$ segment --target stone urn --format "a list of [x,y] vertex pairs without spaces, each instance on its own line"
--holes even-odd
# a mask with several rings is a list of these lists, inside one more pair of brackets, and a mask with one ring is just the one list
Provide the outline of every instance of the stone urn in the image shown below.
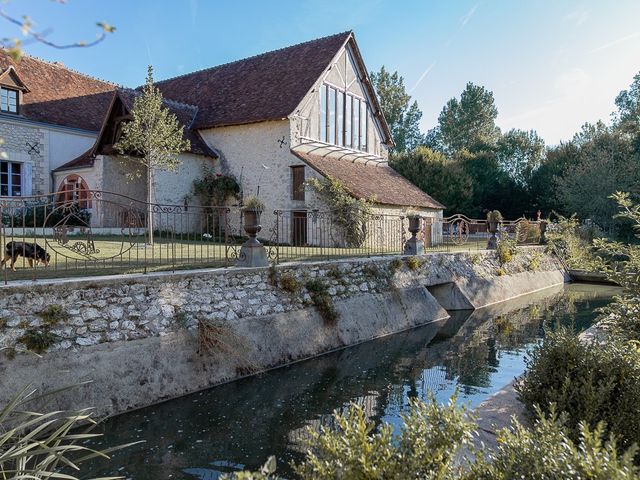
[[410,215],[408,217],[409,225],[408,229],[411,234],[411,238],[410,238],[405,242],[403,254],[407,255],[418,255],[424,253],[424,243],[417,239],[417,235],[421,229],[422,218],[418,215]]
[[268,256],[265,247],[257,240],[257,234],[261,231],[260,218],[262,211],[254,208],[248,208],[243,210],[243,227],[249,238],[241,247],[236,265],[240,267],[257,267],[268,266]]
[[490,235],[487,244],[487,249],[494,250],[497,248],[498,240],[497,233],[501,222],[503,218],[500,212],[495,210],[488,213],[487,218],[487,229]]
[[248,234],[250,238],[256,238],[257,234],[261,231],[260,218],[262,211],[255,209],[245,209],[244,212],[244,231]]

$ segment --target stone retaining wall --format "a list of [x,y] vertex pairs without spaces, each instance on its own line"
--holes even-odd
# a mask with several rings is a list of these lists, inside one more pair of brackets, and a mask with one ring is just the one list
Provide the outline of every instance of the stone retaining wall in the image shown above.
[[[100,413],[111,414],[174,397],[249,374],[445,318],[449,316],[425,287],[450,283],[456,295],[475,308],[562,283],[564,278],[555,261],[537,248],[525,248],[507,265],[499,265],[494,252],[434,254],[417,257],[391,257],[284,265],[258,269],[224,269],[40,282],[0,287],[0,405],[6,400],[6,396],[27,382],[45,390],[90,379],[94,384],[82,387],[81,403],[77,395],[63,394],[57,398],[57,408],[96,405]],[[44,336],[49,343],[39,357],[25,350]]]

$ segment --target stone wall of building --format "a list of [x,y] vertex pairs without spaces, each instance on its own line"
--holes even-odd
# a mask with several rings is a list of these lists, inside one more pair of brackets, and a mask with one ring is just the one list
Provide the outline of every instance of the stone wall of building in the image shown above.
[[[283,265],[257,269],[225,269],[52,281],[0,287],[0,375],[6,388],[0,389],[0,403],[24,381],[45,390],[87,379],[95,381],[83,394],[102,413],[118,412],[193,391],[256,372],[448,317],[441,304],[450,308],[476,308],[563,283],[564,277],[555,261],[537,248],[522,249],[508,265],[499,265],[494,252],[425,255],[420,257],[391,257]],[[73,394],[60,401],[67,407],[78,399]],[[39,347],[42,358],[26,352]],[[135,388],[149,383],[152,390]],[[130,373],[118,373],[116,364]],[[107,405],[97,405],[107,399]]]
[[[4,140],[0,148],[0,159],[30,165],[32,181],[30,190],[24,185],[21,196],[49,193],[49,136],[44,129],[21,123],[0,119],[0,139]],[[24,166],[21,174],[26,175]],[[36,147],[33,151],[28,145]]]
[[30,121],[20,118],[11,118],[5,115],[0,117],[0,138],[2,142],[0,146],[0,159],[31,165],[31,190],[26,189],[22,196],[30,194],[35,195],[50,193],[53,189],[51,182],[51,171],[61,165],[74,159],[91,147],[95,140],[96,133]]

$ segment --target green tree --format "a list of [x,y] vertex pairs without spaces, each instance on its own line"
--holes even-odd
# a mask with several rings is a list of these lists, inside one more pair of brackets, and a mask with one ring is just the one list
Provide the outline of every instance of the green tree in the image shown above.
[[472,209],[473,185],[472,179],[464,170],[459,161],[447,159],[445,155],[440,152],[436,152],[426,147],[419,147],[412,151],[394,155],[390,162],[390,166],[421,189],[445,205],[448,213],[469,213]]
[[403,77],[396,72],[390,74],[383,66],[378,73],[371,72],[370,76],[379,99],[384,116],[391,131],[395,145],[393,152],[401,152],[410,150],[423,143],[423,135],[420,131],[419,124],[422,114],[416,101],[411,104],[411,97],[406,91]]
[[640,72],[634,76],[634,77],[629,89],[621,91],[614,101],[619,111],[614,113],[614,125],[623,132],[631,135],[636,140],[636,149],[640,148],[640,116]]
[[438,135],[446,152],[453,153],[465,149],[472,151],[480,150],[495,146],[500,137],[500,129],[494,124],[498,113],[494,100],[493,93],[485,88],[468,82],[459,99],[455,98],[450,99],[441,112],[438,119]]
[[610,198],[617,190],[625,190],[636,196],[640,191],[640,157],[634,152],[631,143],[613,128],[590,126],[575,138],[579,146],[579,153],[576,161],[567,165],[561,177],[556,178],[554,186],[557,190],[559,199],[565,212],[577,214],[580,219],[590,218],[605,229],[611,229],[616,223],[613,218],[617,210],[616,205]]
[[574,212],[568,212],[560,199],[558,190],[555,188],[557,180],[565,175],[565,172],[569,166],[577,163],[579,158],[580,152],[579,148],[573,141],[562,142],[558,145],[547,149],[546,153],[542,159],[540,167],[533,171],[531,177],[528,182],[528,187],[531,197],[532,207],[541,211],[543,215],[547,217],[554,211],[564,215],[569,215]]
[[[175,115],[164,107],[162,94],[155,86],[153,80],[153,68],[149,66],[145,85],[141,94],[134,99],[134,104],[131,113],[132,119],[123,125],[121,137],[114,146],[118,152],[129,157],[143,167],[147,176],[147,200],[148,204],[147,223],[149,243],[153,245],[153,210],[152,205],[155,194],[155,172],[160,171],[175,171],[180,164],[179,153],[190,149],[190,142],[184,138],[183,132],[184,127],[180,125]],[[131,176],[140,176],[140,170],[136,169]]]
[[516,129],[512,129],[500,137],[497,143],[496,150],[500,167],[519,185],[524,186],[528,185],[535,170],[539,168],[544,157],[545,149],[544,141],[534,130],[528,131],[524,131]]

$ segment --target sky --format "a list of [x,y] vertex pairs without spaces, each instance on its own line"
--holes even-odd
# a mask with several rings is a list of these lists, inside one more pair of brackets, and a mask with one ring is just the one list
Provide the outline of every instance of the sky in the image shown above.
[[[369,71],[383,67],[402,74],[408,91],[423,110],[422,131],[433,128],[446,101],[460,94],[469,80],[493,91],[499,113],[497,123],[504,131],[514,128],[537,131],[550,146],[571,138],[584,122],[609,121],[617,93],[627,88],[640,68],[640,0],[486,0],[482,1],[380,0],[171,0],[1,0],[0,9],[14,16],[29,14],[38,29],[47,31],[47,38],[57,43],[92,40],[97,34],[96,21],[105,21],[117,28],[104,42],[92,48],[59,50],[33,43],[26,45],[25,52],[52,61],[60,61],[73,69],[127,86],[143,84],[148,63],[154,66],[156,79],[167,78],[339,32],[353,30]],[[0,38],[20,36],[19,31],[0,18]]]

